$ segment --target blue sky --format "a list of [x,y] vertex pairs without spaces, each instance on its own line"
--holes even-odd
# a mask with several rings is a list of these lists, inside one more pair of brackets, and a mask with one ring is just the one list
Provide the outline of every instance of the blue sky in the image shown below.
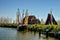
[[29,15],[34,15],[41,20],[42,19],[46,20],[47,18],[48,12],[49,14],[51,7],[52,9],[52,13],[54,16],[56,20],[60,20],[60,0],[0,0],[0,17],[8,17],[14,19],[16,19],[16,14],[18,7],[20,9],[20,13],[21,15],[24,8],[25,12],[24,10],[25,13],[27,8],[29,12]]

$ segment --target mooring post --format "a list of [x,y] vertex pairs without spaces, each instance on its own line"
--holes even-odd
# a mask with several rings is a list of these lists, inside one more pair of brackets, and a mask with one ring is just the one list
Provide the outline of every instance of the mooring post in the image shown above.
[[58,40],[60,40],[60,31],[58,31]]
[[48,38],[48,33],[49,29],[46,29],[46,38]]

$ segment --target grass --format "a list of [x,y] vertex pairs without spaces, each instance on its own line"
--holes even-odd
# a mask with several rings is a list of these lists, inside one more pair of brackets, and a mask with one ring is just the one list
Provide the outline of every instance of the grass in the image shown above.
[[[32,28],[34,27],[34,28],[38,27],[36,28],[40,28],[44,31],[46,28],[50,28],[48,29],[53,28],[54,31],[60,31],[60,24],[58,25],[50,25],[38,24],[29,24],[28,26]],[[17,24],[0,24],[0,27],[9,27],[16,28],[17,26]]]
[[48,29],[53,28],[54,31],[60,31],[60,25],[50,25],[38,24],[29,24],[29,25],[32,29],[33,27],[36,28],[37,27],[38,28],[42,28],[42,30],[45,30],[46,28],[50,28]]
[[7,27],[16,28],[18,26],[15,24],[0,24],[0,27]]

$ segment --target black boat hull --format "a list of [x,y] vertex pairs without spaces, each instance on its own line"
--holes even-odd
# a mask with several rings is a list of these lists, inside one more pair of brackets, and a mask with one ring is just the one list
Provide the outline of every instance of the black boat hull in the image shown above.
[[25,26],[19,26],[18,28],[17,26],[17,31],[23,31],[27,29],[27,27]]

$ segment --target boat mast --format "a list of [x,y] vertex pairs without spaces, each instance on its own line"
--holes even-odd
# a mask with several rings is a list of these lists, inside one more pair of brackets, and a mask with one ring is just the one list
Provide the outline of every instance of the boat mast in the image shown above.
[[52,13],[52,9],[50,10],[51,16],[51,24],[53,24],[53,18]]
[[23,9],[22,18],[22,26],[23,24],[24,15],[24,11]]

